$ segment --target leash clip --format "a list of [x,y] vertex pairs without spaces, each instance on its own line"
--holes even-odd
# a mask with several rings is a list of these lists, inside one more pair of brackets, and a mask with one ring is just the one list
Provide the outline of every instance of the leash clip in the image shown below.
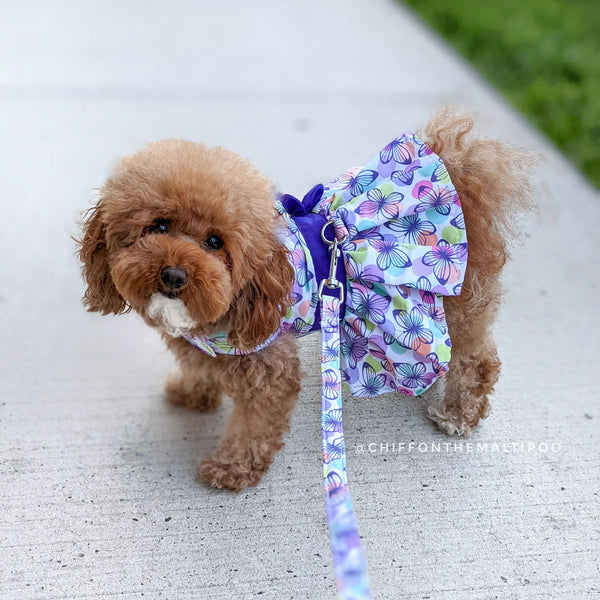
[[331,218],[323,225],[321,232],[321,237],[324,242],[328,244],[331,255],[329,276],[325,279],[321,280],[318,290],[318,296],[320,301],[322,301],[323,294],[323,290],[325,286],[331,289],[339,289],[339,299],[340,303],[344,303],[344,288],[343,283],[337,280],[336,276],[338,260],[341,255],[341,251],[338,247],[338,245],[346,240],[347,234],[340,240],[335,237],[331,240],[326,237],[325,232],[327,228],[331,225],[335,228],[335,219]]

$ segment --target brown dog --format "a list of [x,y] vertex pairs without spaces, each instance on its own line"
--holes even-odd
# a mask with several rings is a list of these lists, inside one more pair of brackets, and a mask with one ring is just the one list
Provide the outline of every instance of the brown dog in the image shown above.
[[[80,255],[87,284],[84,301],[89,310],[117,314],[133,309],[151,326],[158,329],[180,364],[181,372],[167,381],[166,395],[175,404],[206,411],[217,407],[224,393],[234,400],[234,411],[217,449],[200,466],[200,478],[216,487],[238,490],[258,482],[280,448],[301,386],[295,338],[282,334],[263,350],[242,356],[208,356],[180,337],[183,331],[198,336],[226,330],[229,343],[241,349],[253,349],[275,333],[287,308],[294,275],[284,246],[276,235],[281,222],[273,216],[273,185],[248,162],[228,151],[174,139],[152,143],[142,151],[124,159],[102,188],[99,201],[84,218]],[[443,404],[429,407],[429,415],[448,434],[466,435],[490,412],[489,397],[501,369],[491,328],[501,300],[500,272],[508,257],[507,241],[518,229],[518,215],[530,206],[526,164],[531,162],[530,156],[489,139],[471,139],[472,120],[443,112],[429,123],[422,138],[443,159],[461,200],[469,242],[469,260],[461,295],[444,299],[446,318],[453,345]]]

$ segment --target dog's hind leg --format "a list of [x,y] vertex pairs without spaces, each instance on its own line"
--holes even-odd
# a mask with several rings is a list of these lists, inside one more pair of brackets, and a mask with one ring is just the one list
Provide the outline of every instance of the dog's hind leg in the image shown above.
[[442,430],[451,435],[461,435],[468,436],[481,418],[486,418],[490,411],[489,397],[499,376],[501,364],[496,349],[491,328],[497,309],[497,301],[493,301],[478,312],[469,315],[468,309],[459,297],[445,299],[446,315],[452,343],[452,355],[448,373],[445,378],[445,394],[441,404],[433,404],[428,409],[428,415]]
[[500,273],[509,255],[509,243],[519,232],[520,215],[531,208],[529,174],[535,161],[531,155],[516,148],[503,145],[496,141],[469,135],[473,126],[472,119],[445,111],[441,112],[430,121],[424,132],[424,139],[432,150],[441,156],[461,200],[466,226],[469,256],[461,296],[444,298],[444,304],[452,346],[452,355],[447,376],[445,397],[441,405],[429,407],[429,415],[444,430],[451,434],[469,435],[480,419],[486,417],[490,412],[489,398],[501,370],[492,333],[492,325],[501,301]]

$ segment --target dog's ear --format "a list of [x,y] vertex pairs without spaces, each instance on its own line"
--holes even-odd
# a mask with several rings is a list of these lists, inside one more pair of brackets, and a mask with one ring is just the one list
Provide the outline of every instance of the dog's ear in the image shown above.
[[254,275],[246,284],[237,298],[232,308],[232,315],[228,339],[229,343],[242,350],[251,350],[265,341],[279,328],[281,320],[291,302],[290,295],[294,279],[294,271],[288,259],[288,250],[280,243],[274,243],[271,251],[261,265],[255,271]]
[[124,312],[127,308],[126,304],[114,285],[110,272],[106,239],[105,225],[102,220],[102,210],[100,202],[87,212],[82,221],[82,237],[78,254],[83,264],[82,273],[88,286],[84,294],[83,302],[89,311],[97,311],[103,314],[113,313],[118,314]]

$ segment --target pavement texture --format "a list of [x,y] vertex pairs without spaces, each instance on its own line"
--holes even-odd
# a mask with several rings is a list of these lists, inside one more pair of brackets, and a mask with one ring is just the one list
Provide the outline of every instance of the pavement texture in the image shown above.
[[[4,600],[121,598],[318,600],[335,597],[321,483],[318,335],[302,340],[302,359],[306,377],[286,445],[259,486],[237,495],[209,489],[194,480],[198,464],[214,445],[229,408],[207,416],[168,406],[162,396],[163,379],[174,366],[159,337],[135,316],[105,317],[84,312],[79,300],[83,290],[71,235],[99,177],[107,173],[114,159],[156,138],[177,137],[223,145],[252,159],[284,190],[295,195],[367,158],[398,133],[420,127],[441,105],[450,104],[474,113],[482,133],[541,152],[544,160],[535,174],[539,211],[526,223],[527,237],[505,272],[507,294],[496,332],[504,368],[489,417],[469,441],[488,445],[488,452],[456,446],[424,417],[427,401],[442,391],[434,388],[423,401],[387,396],[369,401],[347,398],[344,416],[352,491],[376,599],[576,599],[600,597],[598,345],[598,195],[545,140],[500,100],[459,58],[400,5],[383,0],[294,3],[259,0],[252,2],[63,1],[3,2],[0,11],[0,201],[2,208],[0,316],[0,597]],[[391,443],[452,444],[439,452],[395,451]]]

